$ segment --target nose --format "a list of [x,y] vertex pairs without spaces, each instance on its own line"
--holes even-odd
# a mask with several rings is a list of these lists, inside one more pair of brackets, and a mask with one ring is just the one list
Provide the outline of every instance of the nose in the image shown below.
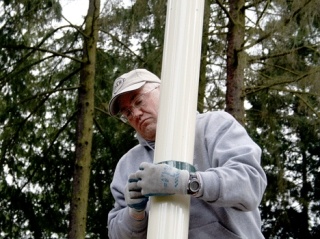
[[133,118],[136,118],[142,115],[143,114],[143,110],[142,112],[141,107],[137,108],[133,107],[132,110],[132,114]]

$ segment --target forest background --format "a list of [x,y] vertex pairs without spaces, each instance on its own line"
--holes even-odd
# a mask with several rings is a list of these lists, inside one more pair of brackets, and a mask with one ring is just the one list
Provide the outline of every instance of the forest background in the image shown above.
[[[125,152],[137,143],[132,129],[108,114],[107,107],[114,79],[122,73],[137,67],[147,69],[160,76],[162,59],[167,0],[135,0],[129,1],[109,0],[87,0],[88,10],[81,23],[71,22],[62,15],[62,0],[0,0],[0,7],[0,166],[0,238],[68,238],[72,239],[93,238],[107,238],[107,215],[113,205],[113,199],[109,189],[116,163]],[[266,238],[320,238],[320,112],[319,107],[320,93],[320,31],[320,0],[205,0],[205,8],[198,99],[198,112],[226,110],[245,126],[251,136],[263,149],[262,164],[268,176],[268,186],[260,207],[262,218],[262,231]]]

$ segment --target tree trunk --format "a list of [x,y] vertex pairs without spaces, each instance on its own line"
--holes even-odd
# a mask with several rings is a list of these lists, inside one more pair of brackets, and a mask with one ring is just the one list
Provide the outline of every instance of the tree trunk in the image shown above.
[[226,111],[233,115],[241,124],[244,124],[244,98],[243,94],[244,82],[245,52],[242,50],[244,44],[245,26],[245,0],[229,0],[229,20],[227,38],[227,80],[226,87],[227,85],[226,98]]
[[210,0],[205,0],[204,16],[203,25],[203,33],[201,50],[200,71],[199,87],[198,94],[198,104],[197,108],[200,113],[204,112],[205,96],[205,92],[207,83],[206,76],[207,61],[208,47],[209,36],[210,10]]
[[[298,235],[302,238],[311,238],[311,235],[309,231],[309,207],[310,197],[309,199],[310,191],[310,186],[308,180],[308,167],[307,150],[303,151],[302,152],[302,187],[300,192],[301,194],[301,198],[300,198],[302,206],[301,211],[301,217],[299,221],[300,229]],[[304,144],[301,148],[305,148]]]
[[100,0],[89,0],[89,7],[86,19],[83,44],[83,58],[82,69],[80,73],[80,83],[78,95],[78,115],[77,124],[75,164],[73,180],[73,189],[71,203],[71,217],[69,235],[69,239],[85,239],[88,198],[91,164],[91,155],[93,128],[94,106],[94,83],[95,75],[96,53],[96,48],[98,37],[98,25],[100,6]]

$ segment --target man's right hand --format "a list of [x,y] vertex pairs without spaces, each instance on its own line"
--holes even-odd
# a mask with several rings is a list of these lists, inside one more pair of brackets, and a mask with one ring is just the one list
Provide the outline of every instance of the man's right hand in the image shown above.
[[145,210],[147,205],[148,199],[148,197],[143,196],[141,193],[141,188],[137,186],[138,179],[134,176],[136,175],[134,174],[129,175],[129,176],[127,184],[125,188],[125,200],[129,208],[129,214],[134,218],[137,220],[142,220],[145,216]]

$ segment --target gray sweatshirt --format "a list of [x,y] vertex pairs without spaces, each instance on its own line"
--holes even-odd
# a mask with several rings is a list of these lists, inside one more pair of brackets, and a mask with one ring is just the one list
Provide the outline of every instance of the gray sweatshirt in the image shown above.
[[[232,116],[225,112],[217,111],[197,115],[194,154],[194,165],[202,179],[203,195],[199,198],[191,197],[189,228],[189,239],[240,239],[257,239],[264,238],[261,232],[261,220],[258,208],[267,184],[266,176],[260,164],[261,150],[259,146],[253,142],[245,130]],[[124,189],[128,179],[128,175],[137,171],[141,162],[153,162],[154,151],[153,145],[138,137],[140,144],[128,151],[118,162],[110,188],[115,200],[114,208],[109,212],[108,221],[109,239],[146,238],[149,206],[147,206],[145,219],[138,221],[134,219],[129,215],[127,206],[124,197]]]

